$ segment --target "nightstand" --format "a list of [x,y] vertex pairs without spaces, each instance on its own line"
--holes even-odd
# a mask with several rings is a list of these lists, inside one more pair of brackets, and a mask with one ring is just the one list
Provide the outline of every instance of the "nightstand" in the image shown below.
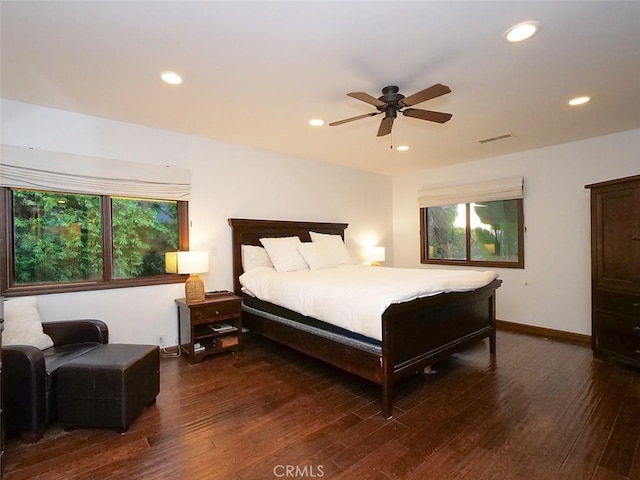
[[190,363],[199,363],[205,357],[226,351],[233,351],[242,347],[242,329],[241,298],[229,292],[222,293],[208,294],[203,301],[195,302],[188,302],[184,299],[175,300],[178,308],[179,328],[179,347],[182,353]]

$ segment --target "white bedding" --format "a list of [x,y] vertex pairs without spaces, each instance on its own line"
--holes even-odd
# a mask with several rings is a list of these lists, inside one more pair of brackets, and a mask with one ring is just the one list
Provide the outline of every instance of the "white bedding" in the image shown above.
[[290,272],[277,272],[273,268],[259,267],[241,275],[239,279],[244,291],[260,299],[318,319],[377,340],[381,340],[381,315],[390,305],[445,292],[457,292],[473,290],[486,285],[498,277],[495,271],[408,269],[354,265],[345,265],[334,268],[315,270],[302,270]]

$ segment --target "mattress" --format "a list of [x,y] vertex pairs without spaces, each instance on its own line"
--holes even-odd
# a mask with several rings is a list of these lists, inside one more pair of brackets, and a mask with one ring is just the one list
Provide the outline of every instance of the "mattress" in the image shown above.
[[280,306],[306,317],[317,319],[345,330],[378,341],[382,339],[381,315],[391,305],[442,293],[471,291],[487,285],[499,276],[495,271],[408,269],[354,265],[343,265],[335,268],[278,272],[274,268],[258,267],[242,274],[239,279],[245,293],[271,304]]
[[266,302],[245,294],[243,297],[242,308],[244,312],[286,325],[290,327],[346,345],[361,350],[378,355],[382,353],[382,342],[356,333],[314,318],[308,317],[279,306]]

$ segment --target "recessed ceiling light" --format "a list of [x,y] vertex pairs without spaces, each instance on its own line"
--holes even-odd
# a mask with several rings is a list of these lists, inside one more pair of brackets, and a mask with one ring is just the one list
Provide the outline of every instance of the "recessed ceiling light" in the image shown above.
[[165,82],[173,85],[177,85],[181,84],[183,80],[182,79],[177,73],[169,71],[168,71],[161,74],[161,79]]
[[567,103],[572,106],[582,105],[590,101],[590,97],[586,96],[580,96],[582,97],[577,97],[572,99]]
[[523,41],[533,36],[539,31],[540,27],[540,23],[535,21],[526,21],[513,26],[506,31],[503,36],[504,40],[509,43],[515,43]]
[[320,119],[313,119],[309,121],[309,124],[312,126],[321,126],[324,124],[324,120]]
[[405,151],[409,150],[409,146],[405,145],[400,145],[402,146],[398,146],[397,149],[399,151]]

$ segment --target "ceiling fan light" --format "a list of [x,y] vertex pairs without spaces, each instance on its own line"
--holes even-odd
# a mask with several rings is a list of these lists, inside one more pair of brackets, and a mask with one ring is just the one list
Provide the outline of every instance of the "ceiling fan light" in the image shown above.
[[407,151],[409,150],[409,146],[405,145],[401,145],[397,147],[397,151]]
[[526,21],[513,26],[506,31],[504,35],[504,40],[508,43],[517,43],[525,40],[530,38],[538,32],[540,28],[540,23],[535,21]]
[[590,97],[586,96],[580,96],[582,97],[577,97],[570,100],[568,103],[571,106],[575,106],[582,105],[589,102],[590,101]]
[[324,125],[324,120],[320,119],[313,119],[309,121],[309,125],[314,126],[320,126]]

